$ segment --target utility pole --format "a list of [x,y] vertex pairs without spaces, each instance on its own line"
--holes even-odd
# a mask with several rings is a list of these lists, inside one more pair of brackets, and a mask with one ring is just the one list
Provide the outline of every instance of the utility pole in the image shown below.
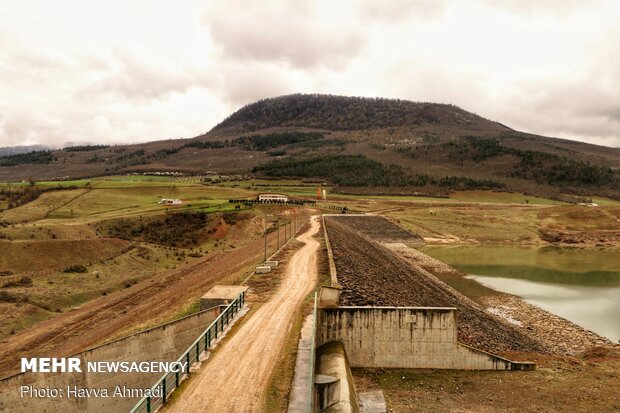
[[267,259],[267,234],[266,225],[265,223],[264,238],[264,261],[268,260]]

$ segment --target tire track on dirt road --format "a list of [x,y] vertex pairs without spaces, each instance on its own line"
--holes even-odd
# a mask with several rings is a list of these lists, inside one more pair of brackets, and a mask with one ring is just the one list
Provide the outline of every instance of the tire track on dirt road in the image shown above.
[[318,217],[312,216],[310,223],[310,229],[296,238],[306,244],[290,258],[280,287],[267,303],[260,307],[214,355],[188,383],[188,387],[166,412],[212,412],[216,413],[233,412],[260,412],[265,398],[265,394],[271,376],[291,329],[295,312],[315,286],[317,278],[317,255],[320,245],[313,237],[319,230]]

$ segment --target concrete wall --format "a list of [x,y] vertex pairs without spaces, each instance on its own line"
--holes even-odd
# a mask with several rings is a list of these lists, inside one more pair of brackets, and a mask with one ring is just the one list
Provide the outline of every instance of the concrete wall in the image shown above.
[[339,342],[330,342],[317,349],[317,355],[316,374],[326,378],[330,377],[334,380],[332,384],[316,385],[315,390],[322,393],[322,397],[319,396],[322,402],[315,405],[316,411],[321,408],[320,412],[331,413],[359,413],[356,392],[350,367],[343,344]]
[[338,307],[338,308],[320,308],[317,335],[318,345],[333,341],[339,341],[343,343],[347,356],[352,367],[413,368],[507,370],[514,368],[509,360],[457,343],[456,308],[377,307]]
[[[61,388],[65,394],[67,385],[92,388],[108,388],[111,395],[115,386],[124,385],[130,388],[150,388],[164,373],[88,373],[84,367],[88,361],[176,361],[181,355],[211,323],[219,314],[220,308],[216,307],[115,341],[72,356],[81,358],[82,373],[23,373],[0,381],[0,412],[55,412],[116,412],[129,411],[140,398],[98,398],[92,397],[79,399],[73,398],[20,398],[19,388],[23,385],[32,385],[38,388]],[[50,353],[50,357],[57,356]]]
[[337,286],[339,285],[337,277],[337,272],[333,256],[333,252],[331,246],[328,235],[324,217],[327,215],[322,215],[321,217],[324,233],[324,237],[327,251],[328,255],[328,260],[330,275],[330,282],[332,286]]
[[321,307],[338,307],[340,294],[341,292],[341,287],[337,286],[329,286],[321,285],[320,290],[319,302]]

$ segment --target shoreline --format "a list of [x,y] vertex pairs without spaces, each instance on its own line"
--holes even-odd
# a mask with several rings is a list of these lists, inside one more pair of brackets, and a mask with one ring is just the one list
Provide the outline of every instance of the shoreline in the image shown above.
[[[504,321],[540,343],[550,354],[571,356],[582,352],[589,348],[599,346],[620,346],[611,340],[548,311],[529,303],[517,296],[492,289],[472,280],[470,281],[488,289],[489,294],[478,297],[476,301],[483,307],[486,312]],[[408,245],[400,243],[385,245],[390,249],[411,263],[427,271],[440,281],[444,282],[438,275],[464,278],[465,273]]]
[[582,352],[591,347],[608,345],[619,346],[611,340],[568,320],[525,301],[521,297],[499,292],[494,296],[489,296],[481,298],[487,311],[509,322],[513,320],[521,324],[514,324],[516,328],[527,330],[526,333],[542,343],[552,354],[561,355],[574,355]]

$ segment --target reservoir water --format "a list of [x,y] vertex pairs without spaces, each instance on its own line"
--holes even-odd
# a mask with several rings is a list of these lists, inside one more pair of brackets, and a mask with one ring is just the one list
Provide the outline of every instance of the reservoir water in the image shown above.
[[[620,341],[620,249],[604,249],[561,247],[547,247],[445,246],[424,246],[421,251],[449,264],[460,270],[469,274],[466,278],[476,281],[483,286],[522,297],[526,301],[567,319],[583,327],[591,330],[616,342]],[[483,295],[483,292],[472,291],[470,283],[453,280],[450,285],[467,295]]]

